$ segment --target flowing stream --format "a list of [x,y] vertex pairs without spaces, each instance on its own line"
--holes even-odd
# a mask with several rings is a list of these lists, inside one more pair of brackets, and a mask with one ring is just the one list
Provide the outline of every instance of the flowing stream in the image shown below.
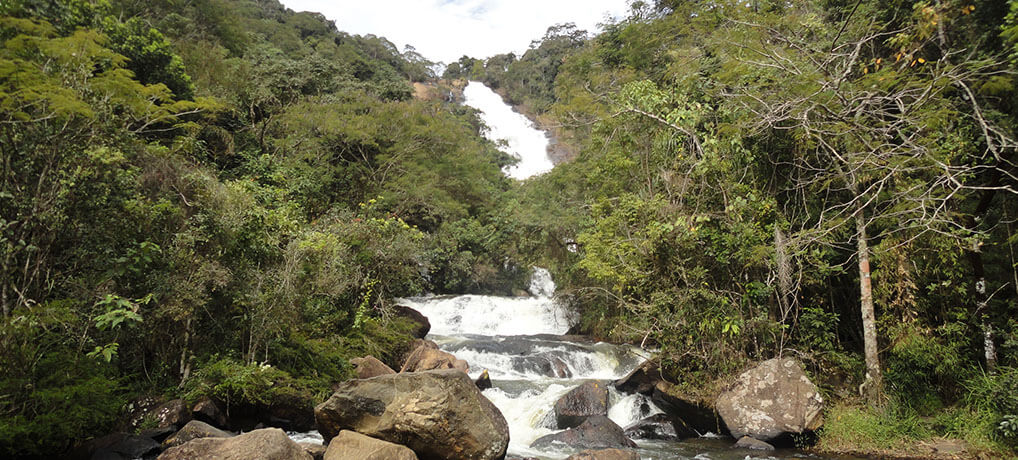
[[[539,437],[556,432],[553,404],[570,390],[589,380],[597,380],[607,384],[628,374],[647,358],[645,352],[635,347],[594,342],[581,337],[565,335],[576,320],[573,314],[554,299],[555,285],[547,269],[535,268],[529,288],[530,297],[504,297],[477,295],[430,296],[399,300],[402,304],[418,310],[428,318],[432,326],[428,337],[445,350],[469,362],[471,377],[476,379],[484,370],[488,370],[493,386],[483,392],[502,412],[510,428],[509,455],[547,460],[561,460],[574,453],[575,449],[553,447],[543,451],[529,447]],[[504,140],[509,152],[521,160],[518,164],[505,170],[507,175],[521,180],[548,171],[554,166],[547,155],[548,138],[522,115],[513,111],[499,96],[481,83],[470,82],[464,92],[467,104],[482,111],[481,115],[490,130],[486,135],[493,140]],[[820,457],[793,450],[783,450],[767,453],[732,448],[733,440],[704,433],[704,437],[677,441],[654,441],[636,440],[642,460],[737,460]],[[621,394],[608,385],[609,389],[609,418],[624,428],[661,410],[644,396]],[[318,432],[290,434],[295,439],[322,442]]]
[[[646,353],[635,347],[594,342],[580,337],[564,335],[576,318],[553,298],[555,286],[547,270],[536,268],[530,286],[531,297],[504,297],[473,295],[451,296],[432,296],[400,300],[402,304],[418,310],[428,318],[432,326],[428,339],[435,341],[441,348],[469,362],[471,377],[476,379],[484,370],[488,370],[493,386],[483,392],[502,412],[510,427],[509,455],[552,460],[564,459],[578,450],[568,448],[532,449],[529,445],[539,437],[556,432],[553,406],[558,399],[570,390],[588,380],[597,380],[607,384],[628,374],[644,360]],[[764,453],[732,448],[733,440],[717,438],[706,434],[703,438],[680,441],[637,441],[642,459],[741,460],[759,458],[817,458],[801,452],[783,451]],[[609,418],[623,428],[661,411],[643,396],[622,394],[611,388],[609,396]]]

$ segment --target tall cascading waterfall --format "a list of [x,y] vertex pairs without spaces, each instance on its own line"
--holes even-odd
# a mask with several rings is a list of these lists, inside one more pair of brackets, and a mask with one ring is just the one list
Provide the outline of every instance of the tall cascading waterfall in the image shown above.
[[505,174],[516,179],[525,179],[551,170],[555,166],[547,154],[549,139],[543,131],[534,128],[533,123],[523,115],[514,111],[499,95],[481,83],[470,81],[464,90],[465,105],[478,109],[482,120],[489,128],[485,136],[495,142],[506,141],[503,150],[519,160],[518,164],[505,168]]
[[[555,459],[566,457],[575,451],[564,448],[541,451],[528,447],[539,437],[555,432],[553,407],[556,401],[570,390],[588,380],[613,380],[625,376],[644,360],[643,352],[633,347],[591,342],[577,337],[564,336],[575,320],[572,313],[553,299],[555,286],[547,270],[535,268],[530,287],[531,297],[501,297],[476,295],[442,296],[402,299],[400,303],[420,311],[431,321],[432,328],[429,337],[445,350],[470,363],[470,376],[476,378],[486,369],[494,386],[483,392],[502,412],[510,426],[510,454]],[[609,417],[623,428],[660,410],[640,395],[623,395],[613,392],[610,396]]]

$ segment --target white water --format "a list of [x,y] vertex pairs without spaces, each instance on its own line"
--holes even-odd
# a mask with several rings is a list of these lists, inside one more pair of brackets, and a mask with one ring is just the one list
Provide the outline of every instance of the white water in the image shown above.
[[[538,438],[555,432],[553,407],[556,401],[573,388],[590,379],[608,381],[621,378],[642,362],[643,358],[636,348],[602,343],[578,342],[562,337],[575,321],[575,317],[554,299],[555,285],[547,270],[537,268],[534,273],[529,290],[534,295],[524,298],[469,295],[404,299],[400,302],[419,311],[432,323],[430,338],[442,348],[469,362],[471,376],[476,377],[484,370],[488,370],[494,387],[483,392],[502,412],[510,427],[510,454],[550,459],[565,458],[573,452],[567,450],[537,451],[528,446]],[[640,396],[621,395],[613,391],[610,398],[609,418],[624,427],[660,410]]]
[[465,104],[479,110],[481,118],[490,129],[484,135],[496,143],[504,139],[508,144],[501,149],[520,160],[517,164],[507,167],[504,171],[508,176],[521,180],[550,171],[555,166],[547,154],[549,142],[547,135],[542,131],[535,128],[532,122],[523,115],[514,111],[500,96],[482,83],[470,81],[464,89]]

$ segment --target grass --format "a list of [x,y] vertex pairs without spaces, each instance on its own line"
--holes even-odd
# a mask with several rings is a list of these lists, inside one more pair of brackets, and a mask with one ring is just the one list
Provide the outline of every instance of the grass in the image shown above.
[[[888,458],[916,458],[927,459],[955,458],[1018,459],[1018,452],[994,438],[996,418],[993,414],[973,411],[965,408],[947,408],[934,416],[922,417],[906,407],[892,403],[883,408],[873,408],[850,403],[841,403],[829,409],[815,450],[830,453],[851,453]],[[942,451],[947,445],[964,447],[964,453],[946,453]],[[940,452],[934,447],[942,447]]]

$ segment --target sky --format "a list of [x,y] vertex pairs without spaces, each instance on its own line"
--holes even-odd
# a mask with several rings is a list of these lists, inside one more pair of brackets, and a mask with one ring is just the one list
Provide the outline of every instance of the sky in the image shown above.
[[449,63],[464,55],[482,59],[493,55],[512,51],[520,54],[528,48],[531,41],[542,37],[549,26],[571,21],[581,29],[592,32],[609,17],[622,17],[628,9],[627,0],[281,0],[286,7],[294,10],[319,12],[335,22],[339,30],[358,35],[373,34],[386,37],[402,50],[407,43],[428,59]]

